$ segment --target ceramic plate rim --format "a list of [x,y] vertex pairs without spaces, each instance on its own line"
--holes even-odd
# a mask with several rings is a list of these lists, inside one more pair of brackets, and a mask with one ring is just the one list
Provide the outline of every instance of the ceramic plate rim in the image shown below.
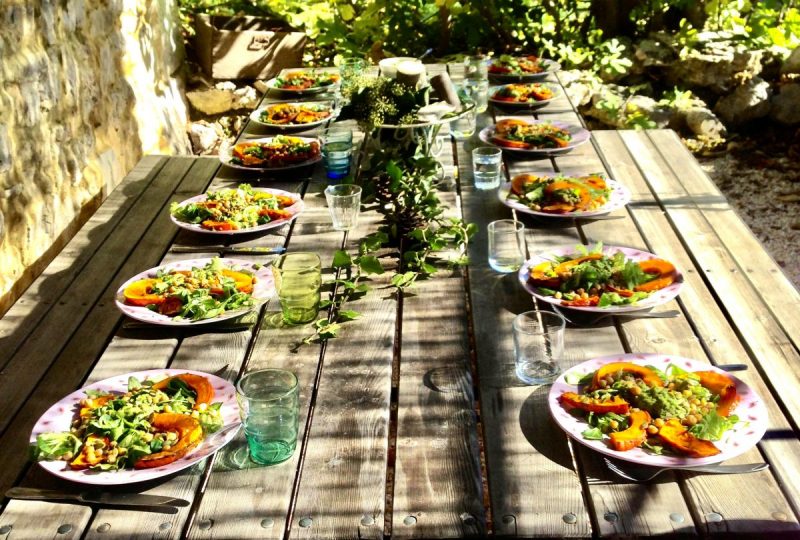
[[241,425],[234,387],[232,383],[215,375],[190,369],[163,368],[137,371],[114,376],[92,383],[70,393],[51,406],[37,421],[29,437],[29,442],[35,443],[37,434],[56,431],[45,427],[67,418],[64,428],[68,430],[75,413],[73,407],[84,397],[87,389],[117,390],[126,391],[128,386],[118,386],[122,379],[127,385],[127,379],[132,376],[141,380],[156,375],[172,376],[177,374],[190,373],[207,377],[215,388],[215,397],[223,390],[222,411],[224,426],[218,433],[227,430],[218,443],[210,446],[206,442],[216,435],[212,433],[192,451],[175,462],[154,469],[126,470],[97,472],[75,471],[64,468],[66,463],[62,461],[39,461],[38,464],[49,473],[66,480],[82,484],[105,486],[130,484],[151,480],[172,474],[191,466],[222,448],[234,438],[238,431],[232,426]]
[[[764,402],[754,390],[738,378],[711,365],[697,360],[675,355],[656,353],[630,353],[609,355],[593,358],[575,366],[562,373],[553,384],[548,394],[548,404],[551,415],[556,423],[567,435],[581,444],[612,458],[631,462],[643,465],[679,468],[718,463],[737,456],[747,451],[760,441],[767,429],[768,415]],[[742,400],[734,411],[742,420],[747,420],[747,424],[737,428],[720,442],[714,442],[723,451],[715,456],[697,458],[650,454],[639,448],[624,452],[615,451],[606,445],[604,441],[588,440],[581,437],[581,432],[587,428],[586,423],[571,415],[559,402],[558,398],[564,391],[576,391],[577,385],[567,383],[565,378],[573,374],[585,374],[595,370],[601,365],[617,361],[622,361],[664,368],[669,362],[689,371],[700,370],[710,370],[727,375],[734,380]],[[738,436],[731,441],[730,437],[740,434],[746,438],[742,442]]]
[[[341,82],[341,78],[332,84],[326,86],[316,87],[300,90],[283,89],[275,86],[275,82],[283,72],[265,82],[268,90],[290,94],[301,95],[311,95],[332,92],[339,88]],[[297,69],[288,69],[287,72],[298,71],[310,71],[317,74],[317,70]],[[338,69],[330,69],[327,71],[321,69],[320,73],[339,73]]]
[[[195,326],[215,323],[240,316],[257,309],[275,293],[274,279],[269,267],[256,262],[232,258],[219,258],[221,262],[229,268],[245,268],[253,272],[257,279],[252,295],[255,305],[226,312],[214,318],[195,321],[176,321],[171,318],[149,310],[145,307],[126,305],[124,301],[123,291],[130,284],[138,280],[154,276],[158,270],[185,269],[195,266],[203,266],[213,259],[212,257],[193,259],[183,259],[164,264],[145,270],[126,280],[118,289],[115,295],[115,302],[118,309],[127,316],[140,321],[157,325],[179,327]],[[254,266],[260,266],[257,270]]]
[[237,144],[253,142],[260,143],[267,143],[272,141],[278,135],[251,139],[241,140],[226,148],[220,148],[219,155],[219,159],[222,164],[228,167],[245,171],[267,172],[274,171],[281,171],[304,167],[314,164],[322,160],[321,147],[321,141],[316,137],[303,137],[292,135],[292,137],[298,138],[306,142],[316,141],[320,146],[320,153],[310,159],[303,162],[279,167],[250,167],[229,163],[232,156],[232,149]]
[[[252,187],[253,191],[258,192],[266,192],[278,195],[290,196],[297,200],[294,204],[284,210],[293,212],[291,218],[273,221],[254,227],[243,229],[239,229],[228,231],[216,231],[204,229],[198,224],[183,222],[179,220],[170,211],[170,219],[177,226],[183,229],[197,233],[215,235],[237,235],[253,233],[264,231],[282,226],[294,220],[303,211],[305,206],[304,202],[299,194],[273,188]],[[207,193],[194,196],[179,203],[179,207],[190,203],[204,201],[207,197]]]
[[[260,106],[253,111],[250,116],[250,120],[262,127],[282,131],[303,131],[310,130],[323,124],[328,121],[335,120],[338,115],[339,110],[336,109],[334,100],[321,100],[317,101],[295,101],[273,102]],[[272,106],[280,104],[300,105],[317,104],[321,103],[328,104],[330,113],[329,116],[314,122],[303,124],[272,124],[264,122],[259,118],[261,112]]]
[[[579,125],[558,121],[531,120],[529,123],[534,125],[547,123],[568,131],[573,136],[573,140],[569,142],[567,147],[559,148],[525,149],[504,147],[492,141],[491,136],[496,130],[496,124],[485,127],[479,133],[480,140],[487,144],[497,147],[504,151],[522,154],[536,154],[543,155],[567,153],[584,144],[591,139],[591,132]],[[574,141],[578,136],[580,136],[580,140]]]
[[[552,260],[554,256],[558,256],[576,253],[576,246],[565,246],[561,245],[538,253],[529,259],[523,264],[518,273],[518,279],[525,290],[537,299],[553,305],[559,309],[567,309],[583,312],[608,314],[625,313],[649,310],[673,300],[679,294],[684,282],[683,274],[675,264],[677,277],[674,282],[669,286],[654,292],[651,296],[634,305],[601,307],[591,306],[581,307],[561,305],[561,300],[540,294],[536,289],[528,283],[528,271],[531,267],[543,262]],[[626,257],[636,260],[646,260],[660,258],[653,253],[631,247],[612,245],[603,245],[603,253],[622,251]],[[586,245],[586,250],[592,250],[594,246]]]
[[[514,108],[518,109],[525,108],[533,109],[545,107],[561,95],[561,89],[554,83],[544,82],[539,84],[545,85],[552,90],[554,94],[551,98],[544,100],[529,102],[512,102],[495,99],[493,96],[503,88],[512,84],[521,84],[519,83],[509,83],[495,86],[490,89],[490,93],[489,102],[495,105],[502,107]],[[534,82],[530,82],[528,83],[521,83],[524,84],[534,84]]]
[[[508,207],[514,210],[531,215],[545,218],[566,219],[587,218],[595,216],[604,215],[625,207],[630,201],[632,196],[630,190],[620,182],[609,178],[604,179],[611,190],[612,191],[606,204],[601,207],[591,211],[579,211],[562,214],[549,213],[533,210],[519,202],[507,198],[510,193],[511,182],[507,182],[501,185],[497,193],[501,202]],[[555,178],[558,176],[548,175],[536,175],[544,177]],[[618,192],[619,194],[615,199],[615,196]]]

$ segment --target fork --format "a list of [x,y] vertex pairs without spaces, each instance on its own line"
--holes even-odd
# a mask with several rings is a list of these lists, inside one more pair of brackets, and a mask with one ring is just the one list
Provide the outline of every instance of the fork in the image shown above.
[[731,465],[709,465],[679,468],[641,466],[633,464],[627,464],[623,467],[607,458],[603,458],[608,469],[620,477],[636,482],[646,482],[654,478],[665,471],[673,471],[696,472],[712,474],[739,474],[756,472],[767,469],[770,465],[767,463],[755,463]]

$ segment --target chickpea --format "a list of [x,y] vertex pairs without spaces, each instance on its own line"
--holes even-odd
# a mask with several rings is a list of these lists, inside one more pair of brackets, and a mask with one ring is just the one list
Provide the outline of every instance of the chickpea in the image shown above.
[[656,418],[654,421],[655,426],[659,428],[663,427],[665,423],[664,419],[660,418]]
[[691,397],[692,394],[691,391],[692,390],[686,389],[681,392],[684,397]]
[[582,296],[585,292],[586,291],[582,288],[580,288],[575,291],[577,294]]
[[692,414],[690,414],[686,417],[685,421],[688,425],[692,426],[696,424],[698,420],[696,416]]
[[615,430],[618,429],[619,425],[618,421],[614,420],[609,421],[609,425],[611,428]]
[[554,295],[554,298],[559,299],[561,299],[563,295],[562,294],[560,291],[556,291]]
[[202,403],[198,406],[197,410],[201,412],[205,412],[208,408],[208,404],[206,403]]
[[648,434],[653,435],[657,434],[659,432],[659,428],[652,424],[649,424],[646,430]]
[[635,385],[630,388],[631,395],[638,396],[642,393],[642,389],[638,386]]

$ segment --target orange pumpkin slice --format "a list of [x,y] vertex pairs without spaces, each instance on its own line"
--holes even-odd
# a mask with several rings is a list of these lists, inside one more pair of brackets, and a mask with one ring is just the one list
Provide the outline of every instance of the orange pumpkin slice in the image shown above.
[[739,397],[736,391],[736,386],[734,380],[727,376],[713,371],[699,371],[694,373],[697,377],[698,375],[701,385],[720,397],[716,410],[719,415],[728,417],[737,405],[739,401]]
[[641,284],[634,287],[634,291],[649,292],[659,290],[668,286],[674,282],[677,276],[677,272],[675,266],[670,262],[660,259],[654,259],[639,262],[640,269],[649,274],[657,274],[657,277],[647,282]]
[[564,392],[559,398],[562,405],[571,409],[580,409],[589,412],[602,413],[611,413],[624,414],[628,412],[630,407],[629,403],[620,397],[615,396],[602,400],[580,395],[573,392]]
[[602,259],[603,255],[599,253],[593,253],[591,254],[574,259],[562,262],[555,267],[555,271],[558,276],[565,276],[570,274],[573,267],[581,263],[591,260],[597,260]]
[[603,366],[596,370],[590,387],[592,389],[601,388],[600,381],[616,374],[628,373],[642,380],[649,386],[653,386],[664,387],[663,381],[655,372],[644,366],[628,362],[613,362]]
[[630,413],[629,418],[629,427],[625,430],[618,432],[612,432],[610,435],[610,441],[613,448],[618,451],[627,451],[640,446],[647,440],[646,426],[651,422],[651,416],[647,411],[641,410],[635,410]]
[[134,468],[139,469],[160,467],[173,462],[182,457],[199,444],[203,437],[203,430],[198,420],[186,414],[174,413],[155,413],[150,420],[151,425],[159,432],[177,432],[178,440],[166,450],[142,457],[134,463]]
[[558,277],[552,275],[553,267],[551,262],[546,261],[535,266],[529,269],[529,282],[535,286],[552,288],[560,286],[560,281]]
[[201,404],[210,404],[214,396],[214,390],[209,380],[205,377],[195,374],[185,373],[166,378],[153,385],[153,389],[160,390],[167,388],[172,380],[177,379],[181,381],[191,388],[196,394],[194,409],[199,409]]
[[95,451],[109,448],[110,442],[108,438],[93,434],[89,434],[83,444],[79,453],[69,464],[70,468],[76,470],[82,470],[87,469],[102,462],[104,456]]
[[153,304],[162,304],[165,300],[165,296],[153,292],[155,286],[160,280],[149,278],[134,281],[124,289],[123,294],[126,304],[137,306],[145,306]]
[[672,418],[665,423],[660,429],[658,433],[661,440],[668,446],[675,451],[690,457],[698,458],[707,457],[719,454],[720,450],[710,441],[697,438],[689,432],[687,427],[681,424],[679,420]]
[[[586,187],[576,183],[562,180],[551,183],[543,190],[548,194],[552,194],[556,191],[563,190],[569,190],[577,193],[579,197],[579,201],[574,204],[573,208],[582,209],[586,209],[589,207],[591,200],[591,195]],[[571,204],[565,201],[565,204],[569,205]]]

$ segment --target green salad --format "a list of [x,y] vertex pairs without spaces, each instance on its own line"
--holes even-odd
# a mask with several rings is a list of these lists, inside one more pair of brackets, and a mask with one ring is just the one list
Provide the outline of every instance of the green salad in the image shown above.
[[183,374],[158,381],[129,378],[126,393],[120,394],[87,390],[87,396],[80,401],[80,409],[68,432],[43,433],[37,436],[34,451],[36,459],[67,461],[71,469],[78,470],[89,469],[103,471],[131,468],[146,468],[160,466],[174,461],[196,446],[206,434],[222,429],[221,403],[209,403],[214,394],[210,382],[204,377],[192,374]]

